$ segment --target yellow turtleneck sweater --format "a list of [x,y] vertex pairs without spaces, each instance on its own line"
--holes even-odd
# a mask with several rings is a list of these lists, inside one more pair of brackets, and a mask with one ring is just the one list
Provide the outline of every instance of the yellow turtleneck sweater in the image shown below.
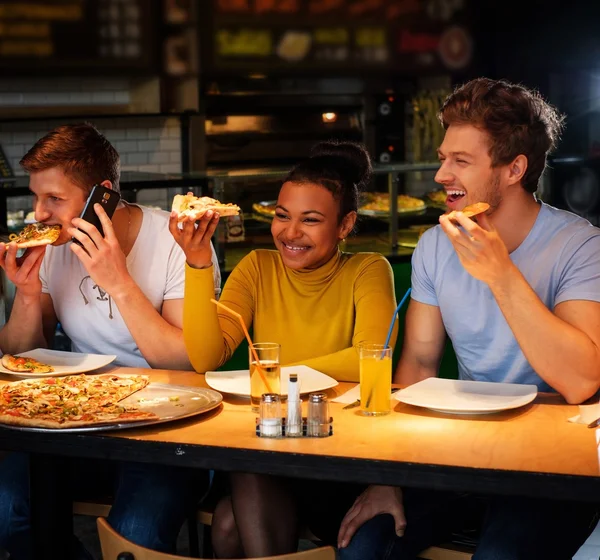
[[[396,307],[391,266],[384,257],[375,253],[354,254],[337,252],[327,263],[315,270],[291,270],[284,265],[278,252],[271,250],[256,250],[247,255],[232,272],[225,285],[219,301],[241,314],[247,327],[253,326],[253,342],[278,342],[281,346],[280,365],[306,365],[342,381],[359,381],[358,352],[352,347],[362,343],[384,343],[392,316]],[[190,361],[197,372],[210,371],[226,362],[245,337],[237,320],[210,303],[214,293],[212,268],[196,269],[186,266],[183,334]],[[393,347],[397,334],[396,328],[389,344]]]

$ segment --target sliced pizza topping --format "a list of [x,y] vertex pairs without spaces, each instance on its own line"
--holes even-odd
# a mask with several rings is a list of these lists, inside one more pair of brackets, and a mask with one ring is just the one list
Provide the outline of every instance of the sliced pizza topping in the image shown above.
[[18,234],[11,234],[8,241],[17,243],[17,246],[25,248],[43,245],[52,244],[59,238],[62,227],[59,225],[47,225],[40,222],[28,225]]

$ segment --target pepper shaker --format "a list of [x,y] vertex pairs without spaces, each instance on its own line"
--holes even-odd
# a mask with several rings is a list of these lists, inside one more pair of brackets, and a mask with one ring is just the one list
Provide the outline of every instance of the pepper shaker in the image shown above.
[[313,393],[309,395],[308,402],[307,425],[307,436],[312,437],[327,437],[329,434],[330,423],[329,422],[328,401],[325,393]]

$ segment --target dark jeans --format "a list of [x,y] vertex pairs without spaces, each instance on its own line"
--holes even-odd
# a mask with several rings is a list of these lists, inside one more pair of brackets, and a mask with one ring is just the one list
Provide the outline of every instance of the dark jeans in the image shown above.
[[[85,489],[88,496],[94,491],[97,499],[105,489],[115,496],[108,520],[111,526],[124,537],[139,545],[162,552],[175,553],[177,537],[187,515],[198,503],[208,488],[208,472],[137,463],[116,463],[97,461],[76,461],[73,477],[75,494]],[[14,453],[8,456],[0,464],[0,547],[10,552],[11,560],[31,560],[31,539],[29,513],[29,459],[27,454]],[[75,558],[91,558],[81,545],[76,546]]]
[[570,560],[592,532],[598,519],[596,505],[527,498],[489,497],[485,499],[426,491],[404,489],[404,501],[407,526],[403,537],[396,537],[394,527],[394,521],[391,515],[379,515],[364,524],[356,533],[347,548],[339,550],[339,560],[413,560],[426,548],[450,538],[451,533],[461,525],[465,514],[483,508],[484,514],[477,547],[473,560]]

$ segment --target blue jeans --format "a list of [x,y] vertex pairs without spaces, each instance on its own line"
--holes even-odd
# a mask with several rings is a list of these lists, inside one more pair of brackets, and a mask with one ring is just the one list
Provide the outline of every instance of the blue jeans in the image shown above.
[[[139,545],[162,552],[175,553],[177,537],[188,513],[196,506],[208,487],[208,472],[137,463],[116,463],[100,462],[102,470],[97,480],[108,481],[106,470],[115,465],[117,478],[115,496],[108,520],[111,526],[124,537]],[[29,514],[29,459],[27,454],[13,453],[0,463],[0,548],[10,552],[12,560],[31,560],[31,540]],[[81,482],[91,486],[89,480],[96,480],[98,462],[78,462],[79,467],[76,472],[82,472]],[[80,544],[76,546],[76,557],[86,560],[90,557]]]
[[[592,532],[598,519],[596,505],[525,498],[485,498],[485,514],[473,560],[570,560]],[[405,493],[405,511],[407,526],[403,537],[396,537],[393,518],[390,514],[376,516],[358,530],[347,547],[339,551],[339,560],[413,560],[426,548],[449,539],[453,528],[474,503],[473,498],[452,496],[440,493],[440,499],[436,502],[433,493],[407,489]]]

